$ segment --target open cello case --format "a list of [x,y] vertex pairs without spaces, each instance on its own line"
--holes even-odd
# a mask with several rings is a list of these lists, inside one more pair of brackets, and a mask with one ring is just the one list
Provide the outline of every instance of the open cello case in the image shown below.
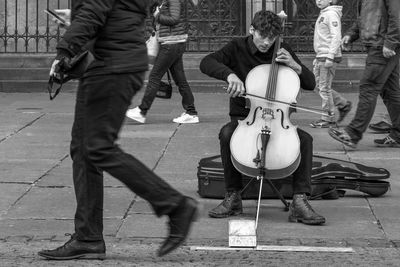
[[[313,158],[312,175],[311,179],[312,191],[310,199],[336,199],[344,196],[347,190],[352,190],[361,192],[372,197],[379,197],[385,194],[390,188],[390,183],[382,180],[390,178],[390,172],[383,168],[371,167],[356,163],[322,156],[314,155]],[[198,192],[201,197],[208,198],[224,198],[225,194],[225,187],[223,169],[220,155],[203,158],[199,161],[197,174],[198,180]],[[259,190],[259,182],[254,178],[243,175],[243,180],[242,199],[258,199]],[[291,198],[293,193],[292,188],[292,176],[286,177],[288,178],[272,180],[272,182],[284,198]],[[274,199],[279,197],[266,182],[262,189],[262,199]]]

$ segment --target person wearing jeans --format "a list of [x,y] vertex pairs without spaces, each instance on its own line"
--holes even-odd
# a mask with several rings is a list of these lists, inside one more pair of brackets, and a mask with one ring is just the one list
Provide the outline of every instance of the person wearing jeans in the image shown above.
[[[322,109],[326,111],[326,115],[322,115],[320,120],[311,123],[310,126],[314,128],[326,128],[335,124],[336,123],[340,123],[350,111],[352,107],[352,103],[345,98],[339,93],[331,88],[332,82],[334,78],[338,62],[332,62],[332,66],[328,68],[325,67],[326,60],[322,61],[315,59],[313,63],[313,71],[315,76],[317,87],[319,90],[319,94],[322,100]],[[339,113],[337,120],[336,121],[334,116],[336,106]]]
[[194,98],[192,92],[185,75],[183,64],[183,55],[185,51],[186,41],[188,37],[184,28],[181,17],[184,3],[179,0],[160,0],[153,3],[153,13],[155,28],[158,29],[158,40],[160,43],[160,49],[153,66],[148,79],[148,84],[140,105],[127,111],[126,116],[131,119],[141,123],[145,123],[147,114],[155,98],[160,86],[161,80],[165,73],[169,70],[182,98],[182,105],[185,111],[178,117],[172,120],[176,123],[198,123],[199,121],[194,103]]
[[180,93],[182,97],[182,105],[187,114],[194,116],[196,116],[197,112],[194,103],[194,98],[190,87],[186,79],[183,64],[183,60],[182,56],[185,51],[185,43],[179,43],[175,44],[169,44],[161,45],[156,61],[149,76],[148,83],[145,93],[142,99],[142,102],[139,106],[142,114],[146,115],[154,100],[157,92],[160,86],[161,79],[167,71],[169,69],[173,79],[178,87]]
[[[338,5],[339,0],[316,0],[317,7],[321,9],[320,13],[315,24],[314,37],[314,49],[316,53],[316,57],[313,63],[313,70],[316,81],[316,87],[319,91],[322,101],[322,108],[326,113],[326,115],[322,115],[320,119],[311,123],[310,126],[314,128],[327,128],[341,122],[351,109],[352,103],[345,98],[332,88],[332,83],[336,72],[337,64],[342,60],[341,43],[341,26],[342,6]],[[339,115],[337,119],[335,118],[336,108],[337,108]]]
[[351,122],[342,130],[330,129],[329,133],[332,138],[352,148],[356,148],[373,116],[377,101],[378,96],[381,96],[389,114],[392,125],[389,135],[382,139],[375,139],[374,142],[377,147],[400,147],[400,96],[399,73],[400,45],[400,1],[396,0],[378,0],[374,1],[360,0],[359,5],[360,15],[358,21],[351,27],[342,40],[342,45],[346,49],[350,43],[360,38],[363,42],[367,51],[366,66],[359,87],[359,99],[355,115]]

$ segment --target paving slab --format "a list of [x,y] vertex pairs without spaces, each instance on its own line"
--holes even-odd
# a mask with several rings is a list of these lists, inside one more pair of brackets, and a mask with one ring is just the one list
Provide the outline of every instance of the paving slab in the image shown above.
[[[288,215],[279,199],[262,200],[259,227],[259,239],[262,244],[273,245],[290,245],[354,247],[356,253],[350,254],[255,252],[211,252],[191,251],[188,246],[228,246],[228,219],[213,219],[208,217],[207,212],[220,203],[220,199],[200,198],[198,194],[197,167],[200,159],[219,154],[218,134],[221,127],[229,121],[228,112],[229,99],[225,93],[194,93],[201,123],[193,125],[181,125],[170,122],[183,111],[180,96],[175,92],[170,100],[156,99],[148,115],[146,124],[139,124],[126,120],[117,143],[126,151],[134,155],[166,181],[183,193],[198,199],[203,207],[199,221],[195,223],[185,247],[162,259],[156,257],[155,252],[167,232],[167,217],[156,218],[148,204],[131,192],[120,182],[105,172],[104,177],[105,192],[104,201],[104,233],[108,246],[108,259],[103,262],[98,261],[90,262],[85,261],[57,262],[58,266],[230,266],[266,266],[295,266],[302,261],[307,266],[321,266],[322,261],[326,266],[397,266],[400,261],[400,239],[399,192],[400,154],[397,149],[377,148],[373,145],[373,139],[383,137],[367,131],[357,150],[351,150],[329,137],[326,129],[315,129],[308,127],[311,121],[318,119],[319,115],[300,112],[293,114],[293,121],[314,137],[314,154],[389,169],[391,188],[383,197],[373,198],[357,191],[347,190],[345,197],[335,200],[311,201],[313,208],[327,218],[327,225],[314,227],[288,222]],[[53,101],[49,101],[46,93],[20,94],[0,94],[1,109],[0,114],[0,193],[2,197],[0,204],[0,261],[2,266],[53,266],[51,262],[41,261],[36,255],[38,248],[50,248],[63,244],[68,238],[64,234],[73,232],[73,218],[76,204],[72,183],[72,162],[69,156],[70,129],[72,125],[75,94],[64,92]],[[318,93],[301,93],[298,104],[319,108],[321,103]],[[244,205],[244,214],[233,218],[255,219],[256,200],[245,200]],[[386,110],[379,99],[373,121],[377,122],[383,118]],[[356,105],[358,97],[356,93],[343,94]],[[132,100],[132,107],[139,104],[143,91]],[[340,126],[346,125],[355,113],[355,107]]]
[[17,202],[19,198],[25,194],[30,188],[30,184],[17,184],[19,183],[13,184],[15,183],[11,184],[0,183],[0,192],[2,192],[1,196],[0,209],[0,221],[7,212],[12,206],[13,204]]

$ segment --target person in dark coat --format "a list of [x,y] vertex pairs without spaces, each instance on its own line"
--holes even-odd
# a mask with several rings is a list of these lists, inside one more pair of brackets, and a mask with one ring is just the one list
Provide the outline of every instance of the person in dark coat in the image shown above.
[[164,181],[145,165],[133,156],[123,151],[116,143],[127,110],[133,97],[142,86],[145,72],[148,67],[148,61],[145,43],[144,28],[148,5],[147,0],[72,0],[71,23],[57,46],[57,55],[50,72],[50,76],[58,76],[73,57],[81,53],[83,49],[89,49],[96,58],[79,81],[77,93],[70,154],[73,161],[73,179],[77,205],[74,221],[75,231],[70,240],[62,246],[52,250],[42,250],[38,254],[44,258],[60,260],[79,259],[101,259],[105,257],[106,249],[103,236],[103,171],[107,172],[123,183],[138,196],[148,201],[158,217],[165,215],[169,217],[169,235],[158,251],[158,256],[163,256],[180,246],[188,235],[190,227],[196,216],[197,210],[197,201],[181,194]]

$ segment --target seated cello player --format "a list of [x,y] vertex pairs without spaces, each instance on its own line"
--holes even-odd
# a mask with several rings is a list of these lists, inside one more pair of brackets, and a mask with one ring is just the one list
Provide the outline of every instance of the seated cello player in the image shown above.
[[[244,81],[251,70],[255,67],[262,64],[271,64],[275,41],[282,29],[281,20],[275,13],[268,11],[258,11],[254,16],[249,30],[250,36],[233,39],[221,49],[204,57],[201,62],[200,67],[201,71],[209,76],[228,82],[227,92],[231,95],[229,113],[231,121],[222,127],[219,134],[221,155],[224,172],[226,193],[223,202],[209,212],[209,216],[213,218],[223,218],[233,215],[238,215],[242,213],[242,201],[240,191],[242,187],[242,175],[233,165],[231,158],[230,141],[233,133],[238,125],[238,120],[245,119],[249,112],[246,101],[242,96],[245,92]],[[293,174],[293,199],[289,208],[289,221],[313,225],[325,224],[325,218],[314,211],[307,199],[311,192],[311,178],[313,147],[311,135],[298,128],[297,132],[300,140],[300,148],[301,160],[299,165]],[[315,78],[312,72],[305,67],[287,44],[282,43],[281,49],[277,52],[276,61],[291,68],[299,75],[301,88],[312,91],[315,87]]]

